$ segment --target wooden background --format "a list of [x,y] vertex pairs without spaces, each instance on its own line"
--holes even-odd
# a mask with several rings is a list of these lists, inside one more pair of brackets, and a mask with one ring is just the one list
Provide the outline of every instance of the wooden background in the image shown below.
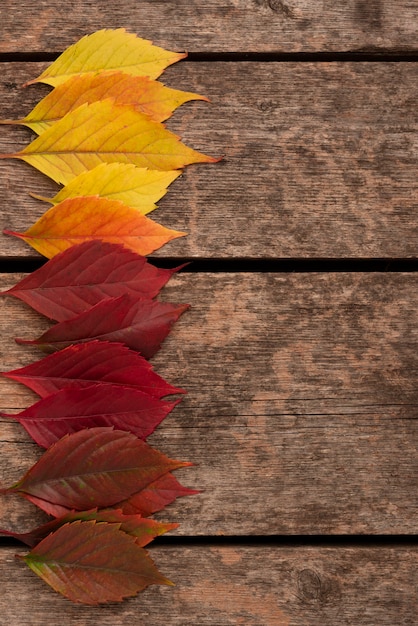
[[[152,362],[159,373],[190,392],[149,441],[167,454],[196,462],[196,466],[177,473],[183,483],[203,493],[177,501],[157,517],[181,523],[178,530],[154,542],[151,553],[163,573],[177,582],[174,588],[152,587],[125,603],[96,609],[73,605],[53,592],[13,556],[25,548],[3,537],[0,548],[0,616],[10,626],[80,625],[219,626],[234,624],[257,626],[417,625],[417,409],[418,227],[417,0],[209,0],[205,2],[142,0],[105,1],[3,0],[0,10],[0,118],[24,116],[48,90],[45,86],[20,87],[83,35],[105,27],[124,27],[169,49],[189,51],[189,59],[169,68],[162,77],[165,84],[207,95],[211,101],[185,104],[167,125],[192,147],[225,159],[217,165],[189,167],[172,186],[152,218],[189,233],[155,253],[155,262],[169,267],[186,258],[194,262],[164,289],[162,299],[192,304]],[[1,227],[26,230],[46,208],[27,194],[51,195],[57,187],[27,164],[0,160]],[[0,370],[9,370],[38,359],[38,351],[14,343],[14,336],[34,337],[49,326],[46,320],[15,300],[0,300]],[[0,484],[17,480],[41,454],[20,426],[3,419],[0,423]],[[17,238],[0,237],[1,289],[7,289],[42,260]],[[25,530],[44,518],[33,506],[17,498],[0,498],[0,527]],[[27,407],[36,398],[19,385],[0,380],[0,411]],[[27,144],[32,136],[28,128],[0,127],[0,152],[11,152]]]

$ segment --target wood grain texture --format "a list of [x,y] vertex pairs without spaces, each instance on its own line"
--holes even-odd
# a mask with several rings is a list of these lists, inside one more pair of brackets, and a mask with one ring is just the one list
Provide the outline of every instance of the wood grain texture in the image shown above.
[[14,553],[25,554],[24,548],[1,548],[0,553],[0,582],[2,590],[0,605],[4,622],[18,626],[29,624],[33,626],[60,626],[64,615],[66,625],[107,626],[145,623],[149,626],[185,626],[230,626],[239,624],[249,626],[350,626],[357,624],[364,626],[413,626],[416,622],[417,548],[412,546],[356,548],[346,547],[278,547],[266,545],[257,547],[236,546],[214,547],[180,547],[162,546],[151,548],[150,552],[161,571],[177,583],[175,587],[150,587],[135,598],[120,604],[97,607],[73,605],[50,589],[21,562],[14,558]]
[[249,52],[294,52],[388,50],[416,50],[416,18],[418,6],[416,0],[322,0],[315,2],[308,0],[211,0],[196,2],[185,0],[123,0],[112,4],[102,1],[72,0],[69,20],[69,6],[57,0],[3,0],[1,7],[2,33],[0,52],[30,52],[61,51],[84,35],[102,28],[123,27],[162,46],[194,52]]
[[[186,486],[204,490],[200,495],[181,499],[169,509],[170,519],[181,523],[178,535],[222,535],[416,533],[417,525],[416,477],[417,473],[417,323],[418,295],[416,274],[219,274],[207,275],[179,274],[164,290],[164,300],[192,303],[192,308],[182,317],[153,361],[156,370],[173,384],[186,388],[189,393],[148,441],[166,454],[196,463],[196,467],[178,471],[178,477]],[[40,354],[33,348],[14,345],[14,336],[36,337],[49,323],[13,299],[0,301],[1,369],[8,370],[36,360]],[[3,421],[0,431],[3,454],[0,460],[1,484],[6,485],[17,480],[41,454],[19,425]],[[28,519],[35,520],[35,508],[16,498],[0,498],[0,524],[28,528]],[[0,407],[3,411],[26,407],[35,399],[21,386],[2,379],[0,387]],[[4,288],[18,277],[2,275]]]
[[[167,82],[172,86],[205,94],[211,99],[211,104],[199,102],[184,105],[167,124],[191,147],[215,156],[225,155],[219,164],[190,166],[172,186],[151,217],[169,227],[190,233],[162,248],[156,256],[283,258],[415,257],[418,246],[417,168],[418,164],[417,65],[405,63],[307,63],[183,63],[167,71]],[[0,164],[0,196],[2,211],[2,226],[15,230],[25,230],[45,211],[47,205],[31,198],[29,192],[53,196],[58,187],[27,164],[14,160],[2,160]],[[1,64],[0,98],[2,118],[25,116],[47,90],[44,85],[21,90],[20,85],[26,80],[37,75],[45,64]],[[0,130],[0,152],[9,153],[27,146],[32,136],[28,129],[2,126]],[[35,254],[26,244],[12,237],[0,237],[1,255],[24,256]]]

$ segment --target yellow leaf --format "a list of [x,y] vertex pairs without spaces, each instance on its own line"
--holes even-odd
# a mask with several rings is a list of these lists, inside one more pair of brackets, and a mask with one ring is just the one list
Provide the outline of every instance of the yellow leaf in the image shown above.
[[35,167],[58,183],[66,184],[76,176],[102,163],[120,162],[133,164],[140,167],[165,171],[179,169],[188,164],[200,162],[216,162],[218,159],[200,153],[184,145],[177,136],[170,132],[161,124],[153,121],[147,116],[127,106],[117,105],[109,99],[93,103],[83,105],[63,117],[19,153],[0,155],[0,158],[20,158]]
[[17,233],[6,229],[3,233],[17,236],[24,240],[44,256],[50,258],[74,245],[97,239],[106,242],[122,244],[143,256],[151,253],[172,239],[185,235],[186,233],[169,229],[138,213],[136,209],[129,207],[118,201],[94,196],[70,198],[51,208],[31,227],[24,233]]
[[0,120],[0,123],[13,123],[28,126],[39,135],[69,112],[86,103],[91,103],[110,98],[117,104],[128,105],[145,114],[155,121],[161,122],[170,117],[174,110],[182,104],[191,100],[208,100],[200,95],[168,88],[161,83],[144,77],[131,76],[121,72],[103,72],[98,74],[89,74],[73,77],[57,87],[38,103],[34,109],[24,118],[20,120]]
[[79,175],[58,192],[54,198],[47,198],[32,194],[35,197],[55,205],[69,198],[98,195],[109,199],[118,200],[129,206],[136,209],[143,215],[147,214],[156,208],[156,202],[165,195],[168,186],[180,175],[181,171],[161,171],[138,168],[130,164],[114,163],[110,164],[102,163],[93,169]]
[[74,75],[105,70],[119,70],[132,75],[156,78],[163,72],[165,68],[185,57],[186,53],[175,53],[153,45],[150,41],[142,39],[131,33],[127,33],[124,28],[114,29],[108,29],[100,30],[85,36],[67,49],[37,78],[26,83],[26,85],[41,82],[54,86],[61,84]]

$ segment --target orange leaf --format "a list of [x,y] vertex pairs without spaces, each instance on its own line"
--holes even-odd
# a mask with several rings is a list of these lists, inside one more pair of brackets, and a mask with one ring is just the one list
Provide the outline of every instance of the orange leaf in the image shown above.
[[17,233],[12,231],[4,230],[5,234],[14,235],[24,240],[40,253],[49,258],[73,245],[96,239],[109,242],[122,244],[140,254],[146,256],[172,239],[185,235],[186,233],[169,229],[140,214],[137,210],[118,201],[96,196],[87,196],[67,199],[50,209],[31,227],[24,233]]
[[154,45],[149,41],[138,37],[134,34],[126,32],[124,28],[117,29],[102,29],[84,37],[69,47],[37,78],[26,83],[26,85],[41,82],[54,86],[63,83],[70,77],[74,75],[105,70],[121,70],[132,75],[147,76],[151,78],[156,78],[170,65],[187,56],[185,53],[177,53],[169,51]]
[[117,104],[128,105],[145,114],[155,121],[161,122],[169,118],[175,109],[185,102],[192,100],[208,100],[200,95],[168,88],[161,83],[142,76],[131,76],[122,72],[104,72],[97,74],[88,74],[72,77],[57,87],[37,104],[35,108],[24,118],[18,121],[9,120],[0,121],[0,123],[14,123],[26,125],[39,135],[66,114],[84,104],[91,103],[110,98]]
[[115,104],[111,99],[83,105],[63,117],[19,153],[0,155],[0,158],[17,158],[22,159],[38,169],[58,183],[66,184],[76,176],[104,162],[108,163],[115,162],[132,163],[136,166],[159,170],[173,170],[181,168],[188,164],[200,162],[216,162],[218,159],[202,154],[184,145],[177,136],[169,131],[161,124],[153,121],[147,116],[130,107]]

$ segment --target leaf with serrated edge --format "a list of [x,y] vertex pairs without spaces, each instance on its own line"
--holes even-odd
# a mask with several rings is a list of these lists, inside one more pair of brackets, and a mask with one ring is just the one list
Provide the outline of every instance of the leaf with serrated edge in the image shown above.
[[130,348],[138,351],[146,358],[151,358],[160,348],[162,342],[171,330],[171,326],[189,306],[149,300],[136,299],[128,295],[115,298],[110,298],[102,301],[84,313],[68,321],[57,324],[43,334],[36,340],[15,339],[18,344],[38,345],[43,349],[52,351],[61,349],[75,343],[90,341],[96,339],[100,340],[121,342]]
[[219,160],[196,151],[182,143],[178,136],[167,130],[162,124],[153,121],[147,116],[130,107],[115,104],[110,98],[95,103],[82,105],[62,118],[33,141],[20,152],[12,154],[1,154],[0,158],[15,158],[24,160],[58,183],[66,184],[79,174],[92,169],[101,163],[121,162],[157,170],[176,170],[193,163],[213,163]]
[[61,513],[71,509],[83,511],[92,507],[105,508],[110,507],[144,488],[161,476],[174,469],[190,466],[190,463],[170,459],[130,433],[105,427],[88,428],[64,437],[50,447],[21,480],[8,488],[1,490],[2,494],[17,493],[37,504],[46,512],[55,516],[56,506],[61,507]]
[[90,72],[95,72],[105,70],[120,70],[132,75],[146,76],[155,79],[170,65],[186,57],[186,53],[178,53],[169,51],[154,45],[149,41],[127,32],[123,27],[118,29],[104,29],[85,36],[69,47],[37,78],[26,83],[26,85],[41,82],[54,86],[61,84],[72,76]]
[[39,446],[47,448],[64,436],[82,429],[103,426],[109,426],[130,432],[145,440],[180,401],[171,402],[163,401],[138,390],[117,385],[97,385],[84,388],[66,388],[44,398],[17,414],[0,413],[2,417],[16,419]]
[[52,198],[47,198],[31,193],[34,197],[55,205],[69,198],[97,195],[112,200],[118,200],[131,207],[136,209],[144,216],[156,208],[156,202],[164,196],[169,185],[182,173],[178,170],[168,171],[150,170],[146,168],[139,168],[131,164],[119,163],[103,163],[90,170],[86,171],[72,180]]
[[144,516],[148,516],[162,510],[177,498],[186,496],[199,494],[200,491],[187,488],[181,485],[175,476],[171,473],[167,473],[158,478],[142,490],[134,494],[124,501],[117,504],[117,508],[119,508],[126,514],[139,514]]
[[0,120],[0,124],[10,123],[25,125],[39,135],[69,112],[86,103],[90,104],[110,97],[116,104],[131,106],[138,111],[147,115],[156,122],[162,122],[169,118],[177,107],[191,100],[208,100],[202,96],[193,93],[176,90],[143,76],[131,76],[122,72],[101,72],[72,77],[62,84],[58,86],[37,104],[35,108],[24,118],[17,120]]
[[164,245],[171,240],[185,235],[186,233],[169,229],[140,214],[137,210],[125,205],[121,202],[95,196],[70,198],[51,208],[31,227],[25,233],[19,233],[5,229],[4,234],[12,235],[22,239],[43,255],[50,258],[72,246],[88,241],[97,240],[122,245],[143,256],[147,255]]
[[151,584],[172,584],[169,580],[162,576],[145,550],[136,544],[135,538],[121,531],[116,524],[92,521],[76,521],[62,526],[42,540],[29,554],[21,557],[31,569],[55,590],[74,602],[95,605],[102,603],[122,601],[126,597],[133,596]]
[[0,535],[11,536],[32,548],[36,545],[52,532],[56,531],[60,527],[67,523],[79,520],[84,521],[95,520],[99,522],[116,523],[120,526],[120,530],[134,537],[137,544],[142,547],[146,546],[156,537],[178,528],[179,524],[159,522],[155,520],[145,518],[138,514],[126,515],[119,509],[93,509],[86,511],[73,511],[35,528],[28,532],[20,533],[9,531],[5,529],[0,529]]
[[139,298],[154,298],[175,272],[181,268],[167,269],[160,269],[148,262],[146,258],[128,249],[120,244],[113,244],[97,240],[93,240],[69,248],[55,256],[37,270],[25,276],[22,280],[5,292],[0,292],[0,296],[13,296],[20,299],[40,313],[57,321],[65,321],[87,310],[102,300],[111,297],[118,297],[126,293]]
[[137,389],[157,398],[178,393],[186,393],[183,389],[172,386],[154,371],[150,363],[143,357],[120,343],[112,343],[104,341],[93,341],[69,346],[25,367],[6,372],[0,372],[3,376],[16,381],[25,385],[43,398],[62,389],[71,387],[82,388],[98,383],[102,385],[120,385]]

